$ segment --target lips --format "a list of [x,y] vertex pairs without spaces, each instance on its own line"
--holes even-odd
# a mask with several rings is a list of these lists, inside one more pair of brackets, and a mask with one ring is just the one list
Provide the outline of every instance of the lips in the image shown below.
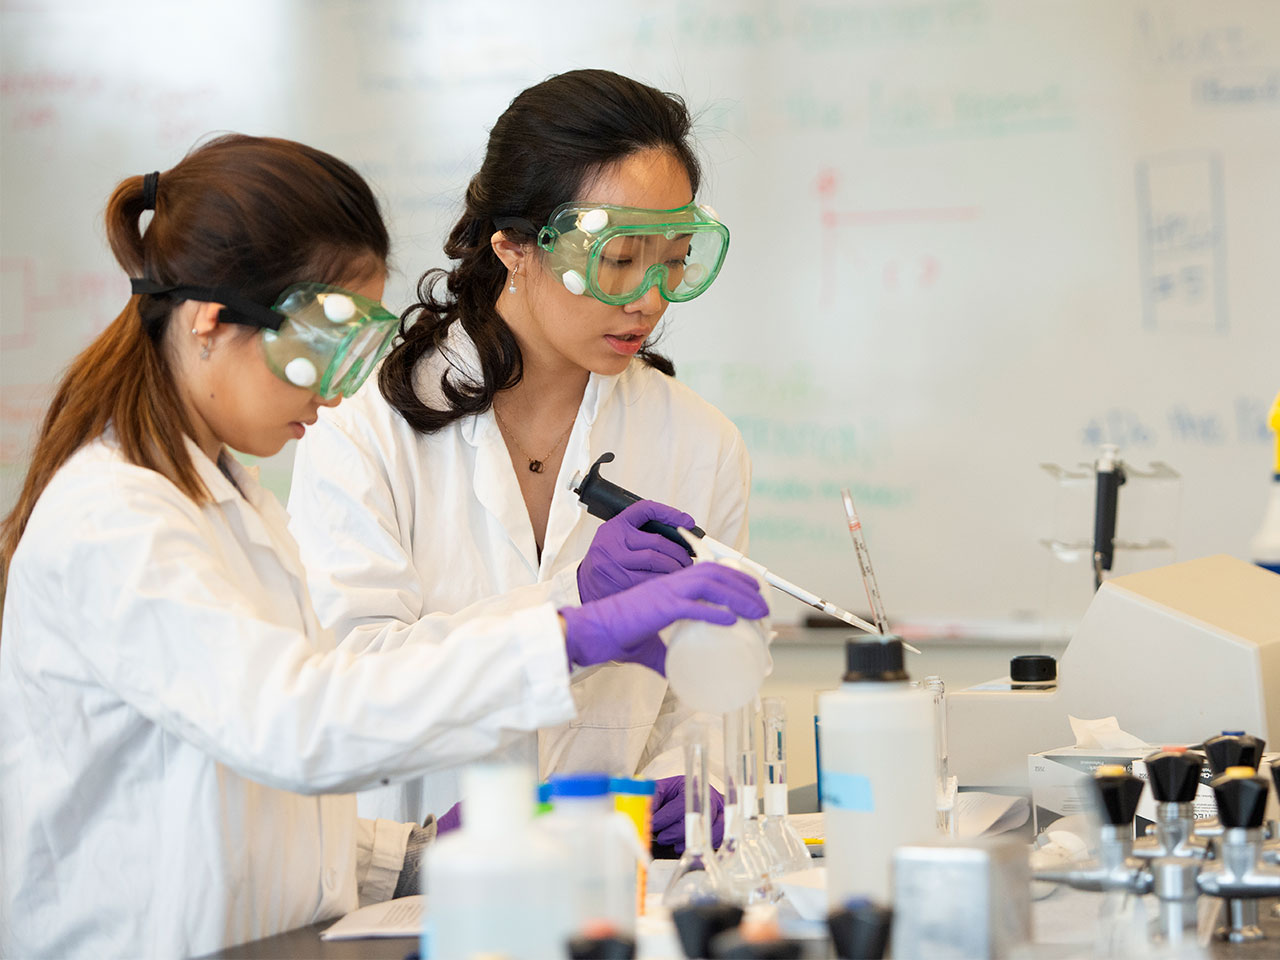
[[294,435],[295,439],[300,439],[304,436],[306,427],[312,425],[316,422],[315,418],[309,421],[291,421],[288,426]]
[[605,335],[604,339],[614,351],[620,354],[630,356],[636,354],[643,346],[650,330],[638,329],[614,335]]

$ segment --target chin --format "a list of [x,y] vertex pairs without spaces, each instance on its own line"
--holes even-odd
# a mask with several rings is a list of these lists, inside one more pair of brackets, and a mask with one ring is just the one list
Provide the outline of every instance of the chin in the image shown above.
[[586,367],[590,372],[600,376],[614,376],[623,373],[631,363],[636,361],[637,357],[627,357],[615,354],[611,354]]

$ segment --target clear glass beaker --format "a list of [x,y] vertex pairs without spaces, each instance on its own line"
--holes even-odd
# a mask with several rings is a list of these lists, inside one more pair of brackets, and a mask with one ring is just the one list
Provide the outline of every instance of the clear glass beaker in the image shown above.
[[763,837],[770,860],[770,876],[775,878],[787,873],[808,868],[812,857],[802,839],[787,820],[788,806],[786,768],[786,703],[781,697],[767,697],[762,700],[762,724],[764,740],[764,762],[765,778],[764,795],[765,807],[762,825]]
[[744,707],[724,714],[725,796],[725,824],[724,837],[717,854],[724,886],[721,898],[742,906],[771,900],[773,894],[768,878],[768,866],[759,855],[759,846],[744,844],[745,815],[743,809],[744,794],[742,787],[744,761],[742,748],[744,729],[748,712]]

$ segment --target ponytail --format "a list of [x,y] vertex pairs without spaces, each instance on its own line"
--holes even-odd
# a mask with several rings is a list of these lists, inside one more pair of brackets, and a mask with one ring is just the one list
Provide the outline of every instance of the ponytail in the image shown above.
[[[256,302],[270,303],[288,285],[306,280],[337,283],[368,270],[370,262],[386,265],[390,241],[372,190],[352,167],[323,152],[292,141],[230,134],[198,146],[168,172],[124,179],[110,197],[105,214],[108,243],[125,274],[169,285],[229,286]],[[38,499],[54,475],[81,447],[111,430],[125,461],[159,472],[197,504],[211,499],[190,454],[187,439],[194,433],[170,358],[169,329],[177,301],[172,295],[133,295],[116,319],[72,362],[60,382],[37,437],[33,457],[15,506],[0,526],[0,596],[4,590],[12,558]],[[138,225],[143,212],[156,211],[143,232]]]
[[[32,460],[15,507],[0,527],[0,591],[7,580],[9,564],[35,505],[51,478],[80,447],[102,435],[110,424],[126,460],[163,474],[196,503],[205,502],[210,496],[190,457],[185,438],[192,432],[163,347],[168,308],[154,301],[145,312],[138,309],[143,297],[133,297],[121,313],[71,364],[61,379],[41,427]],[[136,222],[142,210],[142,177],[131,177],[115,190],[107,207],[107,234],[112,251],[131,275],[141,275],[144,245]]]

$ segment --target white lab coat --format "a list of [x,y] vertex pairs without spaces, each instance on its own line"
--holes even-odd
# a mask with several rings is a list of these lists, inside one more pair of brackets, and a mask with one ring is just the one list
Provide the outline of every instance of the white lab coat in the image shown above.
[[0,652],[0,956],[131,956],[174,957],[198,954],[343,914],[357,905],[357,882],[373,883],[389,896],[401,865],[408,825],[357,823],[353,792],[385,775],[410,776],[489,752],[511,729],[528,730],[569,719],[573,712],[561,632],[552,606],[532,607],[506,619],[477,619],[437,642],[360,658],[336,647],[313,613],[284,510],[228,455],[222,460],[244,496],[193,443],[188,449],[215,502],[198,507],[160,474],[126,463],[109,437],[88,444],[57,472],[37,503],[10,568]]
[[[507,447],[492,412],[459,420],[432,435],[418,435],[384,399],[372,377],[366,389],[337,408],[325,410],[298,446],[289,501],[291,528],[300,545],[319,617],[351,651],[389,649],[416,638],[424,615],[459,612],[481,599],[519,589],[516,596],[550,599],[557,607],[579,604],[576,571],[601,521],[587,514],[568,484],[607,450],[617,454],[602,474],[638,494],[686,510],[713,537],[746,550],[750,462],[739,430],[721,413],[678,381],[635,361],[620,376],[591,376],[566,446],[549,515],[541,558]],[[573,722],[506,745],[508,751],[539,757],[540,774],[596,768],[617,776],[664,777],[683,773],[682,728],[695,715],[676,700],[663,677],[639,665],[608,664],[574,672],[572,689],[578,712]],[[461,797],[455,771],[360,794],[361,815],[413,820],[444,812]],[[439,374],[449,363],[439,352],[418,365],[418,396],[439,405]],[[455,324],[449,343],[460,367],[450,376],[477,379],[474,347]],[[711,757],[720,768],[719,717],[713,723]]]

